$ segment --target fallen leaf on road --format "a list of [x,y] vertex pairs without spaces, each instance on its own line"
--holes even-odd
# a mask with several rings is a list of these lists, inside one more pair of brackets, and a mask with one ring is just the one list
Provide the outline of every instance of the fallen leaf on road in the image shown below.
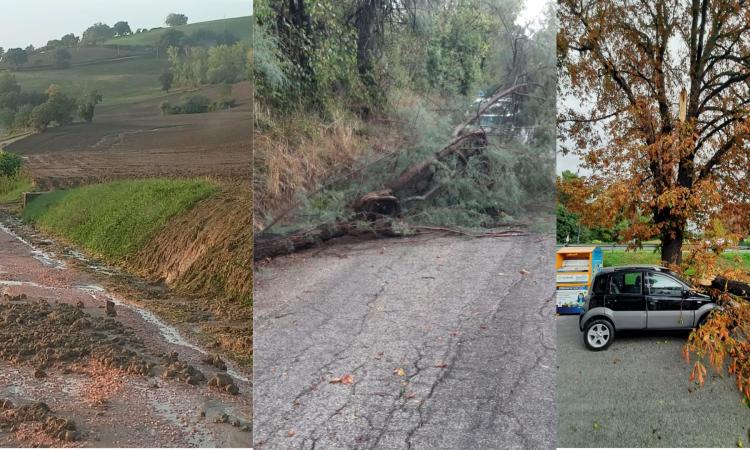
[[446,362],[440,361],[433,367],[440,368],[446,368],[447,366]]
[[402,368],[397,368],[393,370],[394,375],[395,375],[403,377],[406,374],[404,369]]
[[483,324],[482,326],[481,324],[479,328],[482,330],[487,330],[488,328],[488,326]]
[[450,333],[452,337],[453,335],[454,337],[459,335],[460,333],[459,331],[455,330]]
[[530,274],[530,271],[526,270],[527,269],[523,269],[519,272],[521,273],[519,274],[526,275]]
[[352,375],[348,374],[344,375],[344,376],[331,379],[328,383],[335,384],[344,384],[349,385],[353,383],[353,379]]
[[406,399],[411,399],[415,397],[416,395],[416,393],[414,392],[410,392],[406,393]]
[[384,352],[380,351],[382,352],[378,352],[378,353],[375,357],[375,359],[381,360],[384,355]]
[[293,437],[295,435],[295,431],[294,430],[290,430],[287,432],[287,436],[289,437]]

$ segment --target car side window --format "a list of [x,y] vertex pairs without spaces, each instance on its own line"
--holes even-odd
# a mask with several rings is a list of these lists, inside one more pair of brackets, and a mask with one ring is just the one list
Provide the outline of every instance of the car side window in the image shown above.
[[606,294],[608,279],[608,275],[601,275],[596,277],[593,289],[593,293],[599,295]]
[[621,271],[613,273],[610,277],[610,294],[641,294],[642,290],[642,274],[638,271]]
[[646,277],[646,282],[649,294],[654,295],[674,297],[681,297],[683,289],[683,285],[676,280],[668,276],[662,274],[648,273]]

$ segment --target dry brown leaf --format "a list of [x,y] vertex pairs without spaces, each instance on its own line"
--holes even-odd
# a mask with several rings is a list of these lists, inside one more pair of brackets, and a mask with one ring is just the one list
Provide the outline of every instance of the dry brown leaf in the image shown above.
[[411,399],[415,397],[416,395],[416,393],[414,392],[407,392],[406,394],[406,398],[409,399]]
[[295,435],[295,431],[290,429],[287,433],[288,438],[289,437],[293,437]]
[[444,361],[440,361],[433,367],[440,368],[446,368],[447,366],[447,365]]
[[396,375],[402,377],[406,374],[404,369],[402,368],[397,368],[393,370],[394,375]]
[[521,273],[519,274],[526,275],[530,274],[530,271],[526,270],[527,269],[523,269],[519,272]]

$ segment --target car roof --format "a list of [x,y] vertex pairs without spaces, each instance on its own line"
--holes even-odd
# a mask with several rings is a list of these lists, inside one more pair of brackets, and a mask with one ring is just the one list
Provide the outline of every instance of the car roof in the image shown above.
[[615,266],[605,267],[601,268],[599,273],[610,273],[618,271],[627,270],[650,270],[658,272],[673,273],[673,271],[665,267],[657,265],[623,265],[619,266]]

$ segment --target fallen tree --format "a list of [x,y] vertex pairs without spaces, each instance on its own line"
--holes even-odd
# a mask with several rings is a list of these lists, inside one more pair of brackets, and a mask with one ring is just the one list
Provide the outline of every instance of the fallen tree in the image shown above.
[[429,200],[445,186],[445,182],[434,183],[434,166],[446,166],[448,160],[457,158],[459,169],[453,172],[454,176],[468,165],[469,159],[482,153],[488,144],[487,134],[481,127],[474,129],[467,128],[473,123],[477,122],[481,115],[500,100],[529,88],[534,83],[524,83],[505,88],[498,88],[487,103],[454,129],[451,142],[429,156],[410,165],[393,178],[382,184],[382,189],[368,192],[360,196],[349,204],[343,219],[296,232],[287,236],[269,233],[270,228],[279,222],[281,218],[294,210],[296,205],[287,208],[262,231],[256,233],[254,251],[254,260],[263,259],[307,249],[334,238],[350,235],[355,236],[369,235],[375,237],[391,237],[403,235],[400,231],[394,231],[394,220],[401,217],[404,203]]

